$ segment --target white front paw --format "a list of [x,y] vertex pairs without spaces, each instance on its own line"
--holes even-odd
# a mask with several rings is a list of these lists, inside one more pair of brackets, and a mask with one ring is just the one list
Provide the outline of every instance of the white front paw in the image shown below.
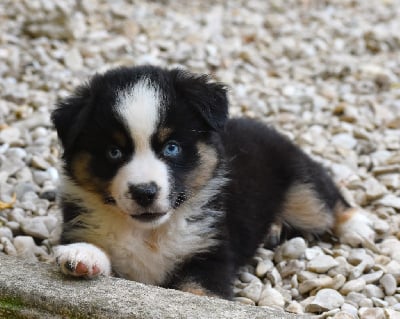
[[94,245],[87,243],[76,243],[72,244],[55,246],[54,253],[57,263],[60,267],[62,273],[78,277],[94,278],[100,275],[110,275],[111,271],[111,263],[104,251]]

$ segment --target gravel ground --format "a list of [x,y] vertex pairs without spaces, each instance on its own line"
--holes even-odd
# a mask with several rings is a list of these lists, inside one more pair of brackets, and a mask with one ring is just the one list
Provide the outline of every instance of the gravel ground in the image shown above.
[[182,66],[196,72],[211,73],[217,79],[230,85],[231,114],[256,117],[273,124],[330,169],[349,201],[364,208],[372,220],[376,236],[375,242],[365,241],[361,247],[352,247],[338,243],[332,239],[313,241],[296,238],[285,243],[274,252],[261,248],[251,264],[244,269],[235,285],[237,301],[260,306],[272,306],[296,313],[323,313],[324,318],[400,318],[400,143],[400,0],[250,1],[145,1],[63,0],[2,0],[0,7],[0,252],[45,261],[50,260],[51,247],[58,240],[60,215],[55,200],[58,177],[57,167],[60,150],[48,116],[55,102],[96,71],[103,71],[114,66],[148,63],[166,66]]

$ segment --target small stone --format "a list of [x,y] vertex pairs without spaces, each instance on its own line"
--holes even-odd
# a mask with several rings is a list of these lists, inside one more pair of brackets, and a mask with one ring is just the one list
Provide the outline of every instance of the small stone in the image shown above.
[[39,239],[45,239],[49,237],[50,233],[47,227],[46,228],[45,219],[47,217],[36,217],[32,218],[25,218],[21,223],[21,228],[25,234],[32,236]]
[[38,170],[34,170],[33,173],[33,177],[35,181],[38,185],[43,185],[44,183],[45,182],[50,179],[50,176],[48,172],[46,171]]
[[389,232],[390,231],[390,227],[388,223],[389,222],[387,222],[383,220],[379,219],[379,220],[374,221],[373,226],[374,230],[379,234],[385,234]]
[[291,301],[285,309],[288,312],[299,314],[303,314],[304,312],[303,308],[300,303],[299,303],[296,301]]
[[17,255],[24,258],[28,259],[32,259],[36,260],[35,252],[36,250],[36,246],[32,237],[28,236],[16,236],[14,240],[14,246],[17,252]]
[[307,248],[305,251],[305,256],[307,260],[310,260],[314,258],[319,255],[324,255],[323,251],[320,247],[316,246],[315,246],[311,248]]
[[13,233],[17,233],[20,229],[20,226],[18,222],[13,221],[9,221],[6,223],[6,227],[8,227]]
[[363,278],[367,284],[371,284],[376,282],[383,276],[384,272],[381,270],[367,274],[361,276],[360,278]]
[[393,309],[386,308],[385,310],[384,308],[385,319],[400,319],[400,312]]
[[21,134],[19,129],[15,127],[11,127],[11,126],[1,130],[0,131],[0,144],[13,144],[18,142]]
[[361,300],[359,304],[360,308],[362,307],[369,308],[373,307],[374,305],[373,306],[373,302],[372,300],[368,298],[365,298]]
[[383,196],[387,191],[386,187],[379,183],[376,179],[371,177],[364,182],[364,186],[366,190],[367,199],[370,200],[374,200]]
[[275,306],[283,308],[285,301],[281,293],[277,290],[269,286],[268,286],[263,289],[263,290],[261,294],[260,299],[258,303],[259,306],[268,306],[273,307]]
[[387,301],[374,297],[372,297],[371,300],[376,307],[386,308],[389,305]]
[[300,237],[296,237],[290,240],[289,240],[282,245],[281,250],[282,257],[285,259],[297,259],[301,257],[304,253],[306,248],[307,248],[307,245],[304,239]]
[[394,294],[396,292],[397,284],[395,277],[391,274],[385,274],[379,281],[382,286],[383,290],[384,288],[385,295],[390,296]]
[[340,308],[343,304],[344,300],[343,296],[333,289],[326,288],[321,290],[316,294],[315,299],[304,309],[308,312],[316,313],[321,312],[332,310],[336,308]]
[[77,48],[73,48],[67,52],[64,59],[64,64],[65,62],[66,67],[72,70],[79,70],[82,68],[83,64],[83,60],[81,55],[78,49]]
[[385,319],[385,317],[384,310],[380,308],[360,308],[359,311],[360,319]]
[[395,196],[391,194],[388,194],[381,199],[377,201],[377,203],[383,205],[383,206],[392,207],[396,209],[400,209],[400,198],[399,196]]
[[252,300],[255,302],[257,302],[260,298],[261,293],[263,285],[262,284],[259,280],[254,280],[246,287],[241,291],[239,292],[239,296],[247,298]]
[[31,162],[31,166],[38,169],[44,170],[48,169],[49,165],[44,159],[37,156],[33,156]]
[[256,276],[261,278],[264,277],[267,272],[271,270],[274,266],[273,262],[269,260],[263,260],[259,261],[256,267],[255,272]]
[[292,260],[284,261],[282,262],[277,265],[277,269],[278,269],[283,279],[294,274],[298,273],[303,270],[305,269],[305,262],[300,260],[294,259],[290,259]]
[[368,298],[374,297],[382,299],[383,297],[384,299],[384,294],[382,290],[378,287],[374,285],[371,284],[367,284],[363,292]]
[[319,273],[324,273],[326,272],[333,267],[338,266],[339,263],[332,257],[327,255],[319,255],[310,260],[307,264],[307,270],[313,271]]
[[385,269],[387,273],[389,273],[395,276],[399,276],[400,274],[400,262],[399,262],[395,260],[391,260],[388,264],[385,265]]
[[341,289],[340,288],[340,292],[342,295],[346,295],[351,292],[359,292],[363,290],[365,288],[366,284],[365,280],[361,278],[358,279],[352,280],[351,280],[345,283]]
[[281,284],[282,280],[282,278],[280,274],[276,268],[273,268],[271,271],[267,272],[266,277],[271,283],[271,284],[275,286]]
[[331,286],[328,286],[328,288],[331,288],[335,290],[338,290],[343,286],[346,281],[346,277],[341,274],[338,274],[333,278],[333,282]]
[[13,236],[13,234],[11,230],[7,227],[0,227],[0,238],[5,237],[9,239],[10,240],[12,240]]
[[333,284],[333,280],[331,277],[327,276],[321,276],[321,277],[304,281],[300,284],[298,289],[301,294],[304,294],[316,288],[322,288],[329,287]]
[[350,292],[346,297],[346,302],[353,305],[354,306],[358,308],[361,301],[366,298],[363,294],[355,292]]
[[343,311],[353,316],[353,318],[357,318],[358,310],[358,308],[351,304],[345,302],[342,306],[341,309]]
[[357,145],[357,141],[352,135],[345,133],[341,133],[333,136],[332,139],[333,144],[338,146],[339,147],[343,147],[347,149],[352,149]]
[[352,268],[352,266],[348,263],[346,258],[342,256],[339,256],[334,259],[338,262],[338,266],[332,268],[328,271],[328,275],[333,277],[334,276],[339,275],[339,274],[344,276],[347,277],[350,272]]

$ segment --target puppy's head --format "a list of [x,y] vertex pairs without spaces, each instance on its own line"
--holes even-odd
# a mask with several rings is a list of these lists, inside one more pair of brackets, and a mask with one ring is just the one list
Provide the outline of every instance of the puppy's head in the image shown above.
[[179,70],[166,70],[154,67],[140,67],[115,69],[104,74],[94,76],[89,83],[78,88],[73,95],[61,101],[51,116],[64,149],[64,173],[75,185],[92,194],[106,206],[110,205],[116,207],[125,214],[129,215],[141,225],[154,227],[163,223],[182,205],[201,191],[212,178],[219,164],[219,153],[217,131],[223,128],[227,117],[228,105],[225,88],[220,84],[210,82],[206,76],[195,75]]

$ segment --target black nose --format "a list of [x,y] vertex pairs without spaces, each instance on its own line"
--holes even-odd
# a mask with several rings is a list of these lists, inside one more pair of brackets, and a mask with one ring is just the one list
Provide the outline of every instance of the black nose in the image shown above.
[[157,195],[158,190],[158,186],[153,182],[148,183],[138,184],[133,184],[129,185],[129,192],[134,200],[140,205],[143,207],[146,207],[153,203]]

